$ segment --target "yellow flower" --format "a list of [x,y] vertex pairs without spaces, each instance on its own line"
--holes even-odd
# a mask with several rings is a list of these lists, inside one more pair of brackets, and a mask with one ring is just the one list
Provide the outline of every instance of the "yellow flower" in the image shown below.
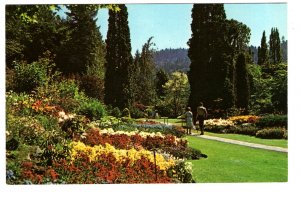
[[[143,156],[148,159],[152,162],[154,163],[154,157],[153,152],[147,150],[141,149],[143,150],[128,149],[130,150],[117,149],[113,146],[109,144],[105,144],[105,146],[101,146],[101,145],[91,147],[81,142],[71,142],[71,159],[72,161],[76,160],[81,153],[82,153],[86,154],[89,158],[90,161],[96,161],[98,157],[102,154],[110,154],[110,153],[115,157],[117,161],[123,162],[124,160],[128,158],[131,162],[134,162],[142,158],[142,156]],[[157,153],[156,156],[156,164],[161,170],[165,170],[175,165],[175,161],[171,158],[167,161],[163,156],[163,155]]]

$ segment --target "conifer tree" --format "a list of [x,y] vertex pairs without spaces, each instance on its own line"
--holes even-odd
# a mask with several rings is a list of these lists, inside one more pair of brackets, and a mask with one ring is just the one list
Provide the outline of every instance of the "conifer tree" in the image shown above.
[[258,65],[264,65],[268,64],[269,60],[269,56],[268,47],[266,39],[265,31],[263,31],[263,34],[261,40],[261,44],[259,48],[258,46]]
[[131,48],[130,33],[128,23],[128,16],[127,7],[123,4],[119,4],[120,11],[116,12],[109,9],[109,23],[106,42],[106,61],[105,66],[106,70],[105,77],[105,95],[104,100],[106,104],[122,109],[131,105],[132,100],[130,92],[130,78],[131,73],[130,73],[133,60],[131,53]]
[[[191,105],[193,112],[201,100],[206,106],[210,107],[214,104],[214,100],[223,100],[225,88],[229,88],[225,84],[225,79],[227,74],[228,66],[231,62],[228,59],[228,53],[225,44],[224,37],[226,37],[225,25],[226,17],[223,4],[194,4],[192,11],[192,22],[191,26],[192,32],[192,36],[188,42],[189,48],[188,55],[191,61],[189,74],[188,74],[190,85],[190,89],[191,91],[189,99],[189,107]],[[228,83],[232,83],[229,79]]]
[[68,27],[71,31],[69,40],[65,44],[62,48],[59,55],[59,65],[64,74],[77,74],[82,75],[87,73],[88,69],[99,69],[103,76],[104,68],[104,44],[99,29],[96,24],[97,18],[96,19],[97,11],[92,6],[81,4],[79,5],[68,5],[67,8],[71,12],[65,13],[68,15],[67,19]]
[[238,56],[236,64],[236,96],[237,94],[236,106],[245,110],[245,113],[247,113],[249,104],[250,94],[250,87],[248,71],[246,65],[246,58],[244,53],[240,53]]
[[271,31],[269,43],[270,47],[270,62],[274,64],[276,64],[281,63],[282,59],[281,47],[281,43],[278,29],[276,28],[272,28]]

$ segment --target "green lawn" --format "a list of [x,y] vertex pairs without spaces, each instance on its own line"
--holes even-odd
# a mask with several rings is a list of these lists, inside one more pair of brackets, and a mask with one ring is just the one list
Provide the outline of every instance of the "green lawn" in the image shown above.
[[[214,136],[219,137],[236,140],[247,142],[260,144],[272,146],[276,146],[284,148],[287,148],[288,146],[288,141],[284,139],[265,139],[257,138],[254,136],[245,135],[235,134],[222,134],[209,132],[205,132],[206,135]],[[180,126],[182,126],[182,123],[180,119],[168,119],[168,123]],[[164,120],[162,119],[151,119],[151,120],[164,123]],[[195,133],[199,133],[199,131],[194,130],[191,132]]]
[[253,143],[267,145],[272,146],[276,146],[284,148],[287,148],[288,146],[288,141],[284,139],[265,139],[257,138],[254,136],[243,135],[237,134],[222,134],[209,132],[205,132],[205,135],[220,137],[230,139],[236,140]]
[[220,142],[199,138],[192,136],[187,136],[187,140],[189,141],[189,146],[201,150],[202,153],[208,155],[208,158],[204,159],[190,161],[193,163],[193,175],[197,183],[224,183],[247,182],[287,182],[288,168],[287,157],[287,153],[283,153],[252,148]]
[[158,119],[148,119],[156,122],[164,123],[168,122],[170,124],[181,126],[182,126],[182,120],[180,119],[169,119],[169,118],[166,120],[165,120],[162,118]]

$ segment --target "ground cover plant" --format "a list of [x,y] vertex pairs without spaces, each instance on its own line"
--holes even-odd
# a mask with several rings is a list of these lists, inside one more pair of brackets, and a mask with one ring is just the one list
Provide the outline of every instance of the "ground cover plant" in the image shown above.
[[288,157],[287,153],[284,153],[272,151],[257,149],[230,144],[199,138],[192,136],[187,136],[190,146],[196,149],[200,149],[208,155],[208,158],[204,160],[191,161],[194,167],[193,173],[193,177],[195,177],[196,182],[203,183],[226,183],[249,182],[287,182],[288,178],[288,163],[287,159]]

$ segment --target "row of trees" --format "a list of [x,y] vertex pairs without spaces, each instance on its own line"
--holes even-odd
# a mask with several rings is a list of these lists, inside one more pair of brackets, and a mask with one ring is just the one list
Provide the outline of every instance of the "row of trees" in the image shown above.
[[281,43],[278,29],[277,28],[273,28],[272,27],[271,32],[269,39],[269,46],[267,43],[265,32],[264,30],[261,41],[261,45],[262,46],[258,47],[258,65],[264,65],[273,64],[277,64],[282,62],[282,58]]
[[200,101],[204,102],[208,108],[213,108],[221,110],[225,110],[236,106],[247,109],[249,93],[249,85],[247,72],[245,72],[247,47],[250,37],[250,29],[245,25],[235,20],[227,20],[223,4],[194,4],[192,11],[192,36],[188,42],[189,48],[188,54],[191,61],[189,77],[191,88],[191,93],[189,99],[189,104],[195,112],[195,110]]
[[[86,5],[67,5],[66,18],[58,16],[61,7],[45,5],[27,6],[6,5],[6,54],[7,76],[7,89],[13,89],[19,91],[25,91],[21,88],[14,88],[9,79],[15,74],[18,62],[32,63],[43,57],[45,52],[49,53],[55,65],[54,69],[61,72],[65,78],[75,78],[81,88],[88,96],[102,100],[108,105],[121,109],[128,108],[132,111],[136,111],[136,108],[143,109],[147,106],[155,106],[162,114],[175,116],[179,115],[187,104],[194,110],[201,100],[216,115],[223,115],[228,109],[237,108],[243,108],[247,112],[249,106],[254,106],[251,99],[258,98],[264,101],[273,102],[275,98],[281,98],[280,105],[284,105],[284,91],[276,96],[270,94],[266,97],[257,95],[254,90],[262,91],[266,84],[258,82],[263,77],[270,76],[279,69],[270,68],[271,64],[279,63],[282,59],[278,53],[279,34],[276,28],[272,29],[268,48],[264,36],[259,51],[259,61],[263,66],[267,60],[271,60],[269,66],[261,70],[259,76],[256,68],[247,66],[252,62],[247,46],[250,36],[250,29],[245,25],[235,20],[227,20],[223,4],[195,4],[192,10],[192,37],[188,42],[189,48],[188,55],[191,61],[190,70],[187,75],[179,72],[168,75],[162,70],[156,70],[153,58],[154,54],[152,36],[143,46],[141,52],[137,51],[134,58],[131,54],[131,44],[127,9],[125,5],[121,4],[117,6],[109,6],[109,26],[105,43],[96,24],[96,17],[98,9],[104,6]],[[279,88],[282,83],[275,84],[272,80],[273,86],[271,92]]]
[[[44,52],[50,52],[53,60],[56,66],[55,69],[60,71],[65,77],[77,79],[80,86],[89,96],[101,99],[103,96],[104,78],[105,44],[102,39],[99,29],[96,24],[96,17],[99,6],[91,5],[67,5],[66,8],[70,11],[66,13],[66,18],[60,17],[57,13],[62,10],[60,6],[38,5],[6,5],[6,64],[8,72],[13,71],[17,62],[23,61],[29,64],[44,56]],[[8,83],[6,88],[10,88]]]
[[[141,52],[137,51],[134,58],[131,54],[130,34],[127,20],[128,16],[126,5],[121,4],[117,6],[105,6],[109,8],[109,26],[106,42],[103,41],[99,28],[96,24],[97,19],[96,17],[98,9],[104,6],[90,5],[64,5],[67,11],[62,15],[62,6],[36,5],[28,5],[24,6],[10,5],[6,5],[6,83],[7,90],[13,90],[19,92],[31,92],[37,85],[36,80],[44,78],[43,76],[37,77],[46,73],[40,71],[40,58],[48,58],[48,61],[53,63],[53,71],[60,71],[64,79],[75,79],[80,87],[88,96],[102,100],[106,104],[120,109],[129,108],[134,111],[135,104],[142,104],[146,106],[156,105],[158,102],[162,106],[166,103],[158,98],[165,97],[167,88],[163,87],[170,78],[163,70],[156,70],[153,58],[154,51],[153,48],[154,44],[151,37],[143,46]],[[163,110],[167,113],[179,112],[178,105],[170,107],[175,110]],[[35,80],[29,80],[35,78]]]
[[[287,66],[281,65],[282,59],[281,43],[278,30],[277,28],[272,28],[268,46],[266,42],[265,31],[263,34],[261,45],[258,49],[258,63],[260,67],[253,65],[252,53],[248,46],[250,35],[250,29],[244,24],[235,20],[227,20],[223,4],[194,4],[192,11],[192,22],[191,26],[192,32],[192,36],[188,42],[189,48],[188,55],[191,61],[190,70],[188,74],[191,88],[191,93],[189,97],[189,104],[195,112],[195,110],[200,101],[205,103],[213,115],[222,116],[240,109],[242,113],[249,113],[249,111],[258,113],[287,112]],[[280,82],[275,82],[274,77],[277,76]],[[278,92],[279,85],[283,90]],[[263,97],[262,92],[266,92]],[[267,103],[268,107],[263,105]]]

